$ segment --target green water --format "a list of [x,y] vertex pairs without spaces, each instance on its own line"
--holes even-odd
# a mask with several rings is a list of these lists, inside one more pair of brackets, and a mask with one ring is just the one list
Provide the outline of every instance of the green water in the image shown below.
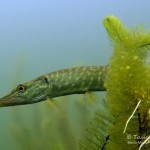
[[[61,1],[47,0],[42,1],[38,0],[30,0],[22,1],[16,0],[12,1],[8,0],[4,1],[0,1],[0,49],[1,53],[0,58],[1,74],[0,83],[1,87],[0,94],[1,97],[8,93],[11,89],[19,83],[33,79],[36,77],[49,72],[74,66],[89,65],[106,65],[112,53],[112,49],[109,44],[108,36],[102,24],[102,20],[108,15],[115,15],[121,19],[126,25],[131,26],[142,23],[146,28],[150,28],[149,13],[149,6],[150,2],[146,1],[145,2],[133,0],[134,1],[109,1],[97,0],[93,1],[87,0],[78,1],[72,0],[73,1],[65,0]],[[28,149],[35,150],[39,149],[52,150],[72,150],[77,150],[78,148],[79,139],[84,135],[86,128],[89,124],[95,111],[98,107],[102,107],[101,103],[103,95],[102,96],[99,92],[94,95],[97,96],[96,101],[91,104],[84,100],[88,98],[82,95],[57,98],[58,103],[62,108],[55,108],[52,104],[44,102],[31,105],[2,108],[0,110],[0,149],[5,150],[24,150]]]

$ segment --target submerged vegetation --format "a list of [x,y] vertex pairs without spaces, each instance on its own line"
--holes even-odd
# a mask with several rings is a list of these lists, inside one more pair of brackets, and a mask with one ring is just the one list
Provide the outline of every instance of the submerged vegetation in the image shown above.
[[[107,76],[106,84],[107,92],[107,102],[109,106],[110,113],[114,119],[114,125],[111,125],[108,132],[110,136],[110,140],[107,145],[107,148],[112,150],[119,149],[137,149],[146,139],[150,134],[150,116],[149,112],[150,106],[150,99],[148,91],[150,86],[150,66],[146,63],[148,58],[150,45],[150,33],[143,32],[141,28],[137,28],[130,30],[123,26],[121,22],[114,16],[111,16],[104,19],[104,25],[109,35],[114,48],[114,53],[109,63],[109,70]],[[145,149],[149,149],[150,145],[145,143]],[[131,114],[133,115],[129,120],[129,124],[127,121]],[[132,113],[135,109],[135,113]]]
[[[106,97],[103,106],[102,101],[99,100],[92,105],[91,103],[87,104],[81,97],[80,100],[66,100],[59,102],[58,108],[56,108],[52,105],[46,104],[41,105],[42,109],[36,108],[32,110],[33,114],[30,128],[27,127],[24,122],[21,115],[15,115],[16,119],[12,126],[13,135],[19,144],[21,149],[33,149],[68,150],[105,150],[103,149],[112,150],[134,150],[141,149],[146,150],[150,149],[150,145],[148,141],[150,134],[150,99],[149,95],[150,79],[150,67],[147,61],[149,59],[150,37],[150,32],[144,32],[141,27],[132,29],[128,29],[121,23],[119,19],[113,16],[109,16],[104,19],[104,25],[109,35],[112,44],[114,48],[114,53],[110,60],[106,81],[105,85],[107,89]],[[97,110],[93,117],[93,110]],[[68,98],[75,99],[72,96]]]
[[[51,103],[46,101],[35,105],[28,106],[28,111],[27,108],[22,112],[19,106],[15,108],[13,113],[14,121],[11,126],[11,131],[13,138],[16,142],[18,146],[18,149],[27,150],[25,149],[40,150],[42,149],[47,150],[78,150],[78,143],[79,139],[83,136],[84,132],[93,116],[94,110],[98,109],[100,105],[100,101],[97,101],[96,95],[84,96],[81,95],[77,96],[62,97],[57,99],[58,106],[56,106]],[[91,96],[93,101],[90,100]]]
[[87,129],[86,128],[86,133],[85,135],[80,142],[79,145],[80,150],[101,150],[105,149],[110,137],[108,133],[109,127],[111,123],[112,125],[113,120],[112,116],[108,113],[108,109],[107,105],[105,101],[102,101],[105,103],[101,106],[103,106],[100,110],[100,107],[95,113],[95,115],[93,119],[90,123]]
[[150,37],[150,33],[142,32],[142,28],[128,29],[124,26],[122,24],[119,19],[113,16],[110,16],[105,18],[103,23],[108,33],[112,44],[114,48],[114,52],[111,58],[109,63],[109,67],[106,79],[105,85],[107,89],[106,100],[107,106],[104,107],[109,111],[107,112],[102,109],[97,113],[90,126],[87,131],[85,138],[80,145],[81,150],[98,150],[102,149],[115,150],[121,150],[142,149],[146,150],[150,149],[149,138],[150,140],[150,99],[149,95],[150,79],[150,67],[147,61],[149,59]]

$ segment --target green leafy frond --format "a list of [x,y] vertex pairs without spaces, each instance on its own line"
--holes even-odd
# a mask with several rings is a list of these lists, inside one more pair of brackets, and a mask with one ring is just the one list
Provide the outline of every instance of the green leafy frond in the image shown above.
[[[142,138],[148,136],[150,133],[150,116],[149,112],[150,106],[150,99],[148,90],[150,86],[150,68],[146,61],[149,56],[150,33],[146,32],[143,32],[137,28],[130,30],[124,27],[118,18],[114,17],[115,16],[111,16],[104,19],[104,25],[106,28],[111,39],[114,44],[114,53],[111,59],[110,58],[109,69],[106,81],[106,86],[108,90],[107,93],[107,101],[109,106],[110,112],[115,118],[115,125],[112,125],[109,130],[110,141],[107,145],[108,149],[126,149],[124,150],[131,149],[135,149],[140,146],[140,144],[145,140],[141,139],[134,139],[134,135],[138,135]],[[126,122],[132,113],[135,108],[137,104],[141,100],[140,106],[138,108],[134,116],[129,123],[125,135],[123,132]],[[128,139],[128,135],[130,135],[132,139]],[[131,141],[134,141],[135,143],[130,144]],[[149,146],[147,143],[147,147]]]
[[104,19],[103,23],[108,33],[110,38],[115,46],[118,45],[116,46],[122,47],[129,48],[129,50],[135,48],[146,48],[144,49],[150,48],[150,34],[149,32],[145,32],[144,34],[142,27],[140,26],[139,28],[135,28],[131,30],[132,29],[127,29],[120,21],[117,17],[113,16],[109,16]]
[[106,146],[109,141],[109,137],[108,130],[111,123],[112,125],[112,120],[113,120],[111,116],[109,114],[105,105],[104,109],[101,109],[96,112],[95,115],[94,119],[91,121],[89,126],[86,131],[84,138],[80,141],[80,145],[79,146],[80,150],[101,150],[105,149]]
[[129,35],[128,31],[127,30],[117,18],[113,16],[108,16],[110,17],[106,17],[103,21],[103,23],[108,33],[111,40],[114,40],[112,41],[116,43],[114,44],[119,44],[117,43],[124,45],[124,43],[126,43],[129,37],[128,35]]

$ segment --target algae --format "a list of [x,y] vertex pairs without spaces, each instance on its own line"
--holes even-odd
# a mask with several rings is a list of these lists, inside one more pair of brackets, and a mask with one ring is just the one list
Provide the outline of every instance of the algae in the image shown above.
[[[114,125],[110,126],[109,130],[108,132],[110,136],[110,140],[107,145],[107,148],[112,150],[115,149],[137,149],[145,139],[149,136],[150,132],[150,116],[149,112],[150,106],[150,99],[148,90],[150,86],[150,68],[147,61],[149,55],[150,37],[150,32],[144,32],[141,27],[132,29],[128,29],[121,23],[119,19],[114,16],[107,16],[103,22],[105,27],[109,35],[112,44],[114,49],[114,53],[110,60],[109,65],[109,70],[107,76],[106,83],[107,93],[106,97],[109,108],[110,113],[114,118]],[[125,127],[126,122],[132,113],[136,106],[139,101],[141,101],[140,105],[131,119],[127,127],[126,133],[122,133]],[[145,149],[150,148],[150,144],[145,144]]]
[[86,128],[86,132],[83,138],[80,140],[79,145],[80,150],[103,150],[105,149],[110,137],[108,133],[109,128],[112,123],[113,123],[113,119],[111,115],[110,115],[108,111],[108,107],[105,100],[103,100],[101,104],[102,107],[98,109],[95,113],[94,117],[90,123],[87,129]]
[[[87,132],[80,142],[80,150],[102,150],[106,149],[111,150],[128,150],[139,149],[146,150],[150,149],[150,145],[148,140],[150,133],[150,98],[149,94],[150,80],[150,67],[148,61],[149,61],[150,37],[150,32],[143,31],[142,26],[131,29],[126,28],[120,21],[119,19],[114,16],[109,16],[104,19],[103,23],[109,35],[110,40],[113,47],[114,51],[109,63],[108,73],[106,78],[105,85],[107,89],[106,96],[106,104],[103,109],[99,109],[97,113],[95,113],[95,118],[91,121],[91,125],[87,128]],[[125,126],[130,116],[131,118],[126,127]],[[142,143],[146,140],[147,138],[147,143]],[[132,112],[135,111],[135,113]]]

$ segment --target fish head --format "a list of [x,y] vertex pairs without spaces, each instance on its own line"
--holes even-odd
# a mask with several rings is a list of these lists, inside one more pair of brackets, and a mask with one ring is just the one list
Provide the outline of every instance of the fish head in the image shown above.
[[0,107],[12,106],[17,105],[23,105],[27,104],[36,103],[41,101],[46,100],[47,95],[47,91],[49,88],[49,86],[47,78],[44,76],[42,76],[36,79],[19,85],[7,95],[0,99]]

